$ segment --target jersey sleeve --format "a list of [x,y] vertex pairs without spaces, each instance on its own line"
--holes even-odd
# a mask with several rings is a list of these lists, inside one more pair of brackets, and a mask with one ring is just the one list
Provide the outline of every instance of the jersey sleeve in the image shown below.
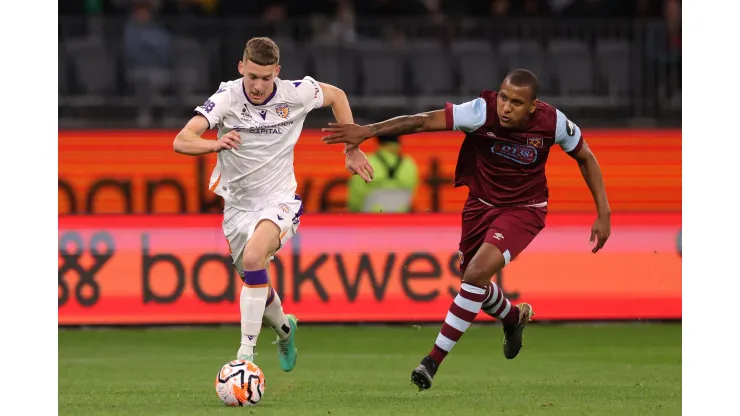
[[303,80],[295,81],[291,81],[296,91],[298,97],[307,112],[319,108],[323,106],[324,98],[323,91],[316,80],[309,76],[305,76]]
[[448,129],[466,132],[471,132],[476,130],[482,126],[485,122],[487,117],[487,102],[482,98],[478,98],[461,104],[456,104],[446,103],[445,108],[445,116]]
[[556,121],[555,138],[555,142],[560,146],[562,150],[572,155],[577,154],[583,145],[583,140],[580,128],[566,117],[560,110],[556,110],[557,117]]
[[219,88],[209,99],[205,101],[203,105],[199,106],[194,109],[194,115],[201,115],[207,119],[209,124],[209,130],[220,124],[224,116],[228,112],[231,102],[230,97],[230,93],[226,85],[222,83]]

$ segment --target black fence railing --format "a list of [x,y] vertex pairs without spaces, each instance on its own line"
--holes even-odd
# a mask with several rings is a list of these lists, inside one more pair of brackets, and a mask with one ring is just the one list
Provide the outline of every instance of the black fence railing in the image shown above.
[[[70,127],[178,125],[225,80],[238,78],[237,66],[248,38],[255,36],[272,36],[281,48],[281,78],[292,79],[310,75],[323,82],[335,84],[347,92],[358,120],[438,108],[446,101],[457,102],[474,98],[482,88],[496,89],[507,70],[522,67],[534,70],[541,80],[541,97],[580,121],[618,125],[640,121],[680,124],[681,104],[681,58],[680,35],[676,39],[661,20],[571,20],[537,19],[518,20],[466,19],[446,21],[395,19],[376,21],[361,20],[350,26],[318,18],[269,23],[260,20],[183,18],[161,21],[158,29],[140,27],[123,18],[59,18],[59,105],[60,127]],[[331,116],[325,112],[313,121],[320,124]],[[135,65],[136,61],[150,62],[147,70]]]

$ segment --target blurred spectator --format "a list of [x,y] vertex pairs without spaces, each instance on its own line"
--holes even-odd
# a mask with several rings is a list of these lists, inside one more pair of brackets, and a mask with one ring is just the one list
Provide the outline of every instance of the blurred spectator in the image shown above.
[[425,12],[427,16],[431,21],[436,22],[441,22],[444,18],[444,14],[442,8],[442,0],[421,0],[421,5],[425,8]]
[[662,97],[672,97],[679,93],[681,88],[682,56],[682,23],[681,4],[680,0],[666,0],[664,4],[664,20],[648,27],[646,36],[647,74],[647,84],[652,84],[653,88],[658,87],[656,91],[658,100]]
[[511,8],[511,0],[492,0],[490,3],[490,15],[497,17],[501,17],[508,16],[510,12]]
[[383,31],[382,35],[384,39],[390,47],[402,49],[406,47],[408,39],[404,32],[396,25],[390,23],[383,26]]
[[441,42],[446,45],[450,44],[454,37],[454,23],[451,22],[452,19],[448,19],[448,15],[455,16],[461,16],[465,10],[454,6],[449,1],[441,0],[421,0],[421,4],[425,7],[427,20],[424,24],[429,25],[425,29],[420,28],[421,33],[425,33],[422,36],[430,38],[436,37]]
[[145,0],[138,0],[134,2],[131,17],[124,28],[123,44],[127,81],[133,86],[137,101],[138,114],[137,119],[139,125],[145,127],[150,125],[153,111],[152,100],[155,94],[166,88],[169,83],[169,77],[170,53],[172,49],[172,36],[154,20],[152,3]]
[[315,39],[319,44],[346,46],[355,42],[357,36],[355,26],[355,12],[351,0],[338,0],[336,10],[330,23],[323,19],[318,20],[317,34]]
[[413,158],[407,155],[402,155],[398,136],[393,136],[378,136],[379,148],[367,157],[374,170],[374,178],[372,182],[366,184],[358,175],[354,175],[350,178],[348,186],[348,209],[352,212],[411,212],[411,202],[419,180],[417,165]]
[[262,17],[264,21],[271,22],[277,22],[285,20],[288,16],[288,7],[284,2],[274,1],[267,5],[262,13]]

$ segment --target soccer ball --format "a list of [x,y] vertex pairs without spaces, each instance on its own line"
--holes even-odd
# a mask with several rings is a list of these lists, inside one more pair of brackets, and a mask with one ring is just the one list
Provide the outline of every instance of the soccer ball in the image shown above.
[[249,361],[243,360],[235,360],[227,363],[223,366],[217,375],[215,383],[216,392],[220,400],[228,406],[252,406],[257,404],[263,396],[265,387],[265,380],[264,375],[260,368],[255,364]]

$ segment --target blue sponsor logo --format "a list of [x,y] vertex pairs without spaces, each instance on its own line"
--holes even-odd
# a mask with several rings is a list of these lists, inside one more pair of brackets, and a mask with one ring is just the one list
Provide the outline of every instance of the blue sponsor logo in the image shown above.
[[531,164],[535,162],[539,153],[536,148],[530,145],[509,144],[501,142],[497,142],[491,148],[492,153],[496,154],[521,164]]

